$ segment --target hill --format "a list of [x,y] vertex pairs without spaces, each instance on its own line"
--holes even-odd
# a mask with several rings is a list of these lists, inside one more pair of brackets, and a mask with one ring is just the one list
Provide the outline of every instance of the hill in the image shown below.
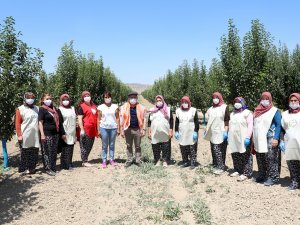
[[152,85],[147,84],[131,83],[127,83],[126,85],[133,89],[133,90],[138,92],[139,94]]

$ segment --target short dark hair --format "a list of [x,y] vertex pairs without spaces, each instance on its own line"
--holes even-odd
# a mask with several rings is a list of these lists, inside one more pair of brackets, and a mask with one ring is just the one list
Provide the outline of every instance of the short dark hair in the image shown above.
[[111,97],[111,93],[108,91],[104,91],[103,95],[102,93],[102,98],[104,98],[106,96]]

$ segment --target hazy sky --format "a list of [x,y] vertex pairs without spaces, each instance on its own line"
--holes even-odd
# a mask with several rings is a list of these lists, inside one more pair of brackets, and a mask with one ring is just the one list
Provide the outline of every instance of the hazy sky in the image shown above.
[[213,0],[209,1],[193,0],[110,0],[87,0],[83,1],[67,0],[0,0],[0,24],[8,16],[13,16],[16,21],[16,29],[23,34],[22,40],[32,47],[40,48],[45,54],[44,61],[44,69],[49,73],[54,71],[61,48],[64,43],[74,40],[75,49],[85,54],[94,53],[97,58],[102,56],[105,64],[124,82],[131,83],[135,82],[149,84],[166,73],[168,69],[173,71],[186,59],[190,64],[195,57],[198,61],[204,60],[205,64],[209,67],[212,57],[218,57],[217,49],[220,44],[220,37],[227,32],[228,19],[232,18],[238,29],[241,39],[250,28],[252,19],[259,19],[275,39],[275,43],[282,41],[291,51],[300,40],[300,1],[252,0]]

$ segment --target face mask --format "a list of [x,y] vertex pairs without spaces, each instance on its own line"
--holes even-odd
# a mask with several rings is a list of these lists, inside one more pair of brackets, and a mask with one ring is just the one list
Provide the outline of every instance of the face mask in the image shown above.
[[234,106],[235,109],[239,109],[242,108],[242,104],[240,103],[235,103]]
[[182,103],[182,107],[185,109],[187,109],[189,105],[187,104],[189,103]]
[[91,101],[91,97],[90,96],[86,96],[85,98],[84,96],[84,101],[88,103]]
[[159,109],[160,108],[163,106],[163,102],[157,102],[156,105]]
[[299,103],[291,103],[290,102],[289,107],[294,110],[298,108],[299,108]]
[[111,98],[105,98],[104,100],[106,104],[110,104],[111,102]]
[[44,103],[46,106],[50,106],[52,104],[52,100],[45,100]]
[[62,104],[65,106],[69,106],[70,101],[68,100],[64,100],[63,102],[62,100]]
[[219,99],[218,98],[215,98],[214,97],[213,102],[216,106],[219,102]]
[[35,99],[25,99],[26,104],[31,105],[33,104]]
[[270,103],[269,100],[261,100],[260,104],[261,102],[261,106],[262,105],[265,107],[269,106]]
[[131,103],[129,104],[135,105],[137,103],[137,99],[134,98],[130,98],[129,102]]

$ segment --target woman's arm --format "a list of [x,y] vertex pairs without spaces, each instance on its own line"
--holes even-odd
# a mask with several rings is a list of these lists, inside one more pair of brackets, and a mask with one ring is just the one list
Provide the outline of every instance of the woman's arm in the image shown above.
[[22,134],[21,129],[22,119],[19,109],[16,110],[15,125],[16,132],[18,139],[18,141],[21,142],[22,140]]

